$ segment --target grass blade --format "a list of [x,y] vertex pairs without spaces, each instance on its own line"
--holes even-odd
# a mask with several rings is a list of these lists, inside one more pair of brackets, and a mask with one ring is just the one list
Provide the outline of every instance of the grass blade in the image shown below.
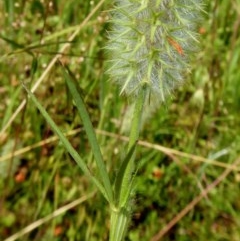
[[89,116],[87,111],[83,100],[80,93],[81,92],[77,85],[76,81],[71,73],[71,71],[65,66],[61,65],[66,82],[78,110],[80,116],[83,122],[84,127],[89,140],[96,163],[98,167],[100,176],[102,181],[110,203],[113,203],[113,192],[110,181],[109,176],[107,172],[106,167],[104,163],[101,151],[97,140],[96,135]]
[[133,155],[136,148],[136,143],[135,143],[127,154],[120,167],[117,174],[115,181],[114,192],[115,190],[115,199],[118,204],[121,189],[123,180],[124,174],[129,163]]
[[23,86],[27,92],[30,98],[41,113],[42,115],[50,126],[51,128],[59,138],[63,144],[65,148],[69,153],[81,169],[85,175],[87,175],[90,179],[97,187],[106,199],[108,200],[106,193],[103,186],[102,185],[99,180],[95,177],[94,177],[83,160],[64,135],[61,130],[60,130],[52,119],[47,112],[40,103],[31,91],[23,84]]

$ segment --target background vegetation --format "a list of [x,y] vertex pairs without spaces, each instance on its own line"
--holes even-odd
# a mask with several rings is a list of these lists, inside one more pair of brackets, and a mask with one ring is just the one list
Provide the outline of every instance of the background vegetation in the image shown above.
[[[53,133],[31,101],[27,101],[26,105],[22,104],[26,98],[26,94],[22,87],[22,82],[33,87],[39,83],[35,91],[37,97],[61,129],[66,133],[73,146],[78,150],[94,171],[95,167],[87,140],[75,107],[68,93],[58,61],[52,62],[58,53],[62,62],[68,65],[82,89],[91,118],[97,131],[109,172],[114,176],[125,147],[124,130],[128,129],[127,125],[129,100],[119,95],[119,90],[111,85],[104,73],[105,57],[103,49],[107,38],[108,20],[107,10],[111,9],[112,1],[38,0],[20,1],[6,0],[0,2],[0,56],[0,224],[0,240],[36,240],[90,240],[107,240],[109,228],[109,211],[103,199],[77,167],[57,139],[53,139]],[[199,28],[201,47],[192,65],[192,73],[187,77],[187,83],[146,119],[143,129],[137,159],[142,163],[137,178],[135,202],[133,206],[133,216],[127,240],[202,241],[240,241],[240,169],[236,167],[230,170],[228,165],[238,163],[240,150],[240,37],[240,0],[221,1],[215,0],[206,4],[207,15]],[[146,109],[146,118],[152,112]],[[218,161],[210,164],[207,159]],[[215,187],[210,186],[216,180]],[[16,233],[14,237],[6,239]]]

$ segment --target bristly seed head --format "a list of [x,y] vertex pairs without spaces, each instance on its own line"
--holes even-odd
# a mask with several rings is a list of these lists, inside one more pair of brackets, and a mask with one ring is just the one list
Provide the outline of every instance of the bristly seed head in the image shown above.
[[115,7],[112,11],[112,29],[109,33],[109,40],[106,47],[109,58],[109,66],[108,70],[111,80],[115,81],[121,88],[121,92],[129,96],[136,96],[143,88],[147,88],[150,94],[156,96],[162,101],[177,87],[184,81],[184,73],[189,70],[189,62],[191,53],[197,50],[197,25],[201,19],[202,5],[202,0],[115,0]]

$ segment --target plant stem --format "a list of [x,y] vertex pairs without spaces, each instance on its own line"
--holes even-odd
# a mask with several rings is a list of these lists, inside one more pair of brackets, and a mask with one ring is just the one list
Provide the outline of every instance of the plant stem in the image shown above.
[[123,208],[119,209],[120,210],[112,208],[111,209],[111,214],[110,225],[111,223],[110,230],[110,237],[109,241],[120,241],[124,240],[124,239],[127,229],[130,217],[130,215],[129,211]]
[[[141,121],[142,117],[142,113],[146,95],[146,91],[144,87],[139,93],[136,100],[134,110],[131,126],[129,141],[127,150],[129,153],[134,146],[138,140],[139,136]],[[135,165],[135,151],[129,161],[123,177],[122,184],[120,188],[120,196],[119,203],[121,207],[125,206],[125,203],[127,203],[129,199],[132,190],[131,190],[133,179],[132,175],[136,170],[137,169]]]
[[[131,175],[137,170],[137,166],[135,164],[135,153],[133,153],[129,159],[123,174],[120,184],[117,188],[121,188],[120,189],[115,197],[116,205],[117,206],[111,207],[110,234],[110,241],[120,241],[124,240],[128,225],[131,214],[131,195],[133,187],[134,176]],[[146,91],[144,87],[139,93],[136,100],[133,115],[131,128],[129,141],[128,145],[127,154],[131,152],[134,148],[139,137],[140,128],[143,108],[146,95]]]

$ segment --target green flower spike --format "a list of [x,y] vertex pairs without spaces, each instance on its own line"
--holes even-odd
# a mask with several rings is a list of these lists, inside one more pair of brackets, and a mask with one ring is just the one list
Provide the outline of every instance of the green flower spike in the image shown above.
[[106,48],[109,56],[109,66],[108,70],[111,80],[115,81],[121,88],[121,93],[125,93],[128,96],[137,96],[143,87],[147,87],[148,93],[155,96],[162,101],[176,88],[184,82],[184,73],[189,72],[189,62],[191,53],[196,51],[198,43],[196,29],[197,25],[201,19],[201,14],[203,5],[201,0],[115,0],[115,7],[112,11],[112,29],[109,33],[109,41]]
[[117,173],[114,191],[114,204],[111,209],[110,234],[110,241],[120,241],[124,240],[131,214],[131,209],[135,175],[137,171],[139,162],[136,161],[134,152],[138,138],[142,122],[142,117],[144,106],[148,104],[147,100],[150,98],[155,103],[162,101],[175,89],[184,82],[184,74],[190,70],[189,64],[191,55],[197,48],[197,25],[201,18],[202,6],[202,0],[115,0],[115,7],[112,11],[112,29],[109,33],[109,40],[106,47],[109,57],[109,66],[108,71],[111,80],[115,82],[120,86],[121,92],[134,99],[134,107],[131,124],[128,147],[126,157]]

